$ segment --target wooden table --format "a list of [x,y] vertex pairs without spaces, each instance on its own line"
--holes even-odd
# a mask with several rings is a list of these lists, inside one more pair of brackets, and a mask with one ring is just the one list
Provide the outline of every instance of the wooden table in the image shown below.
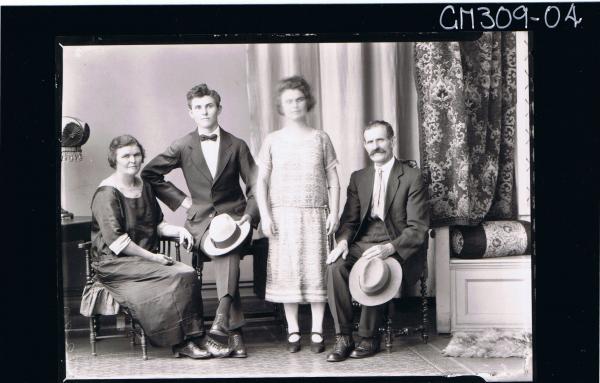
[[64,220],[61,223],[62,249],[61,255],[63,292],[65,298],[78,297],[80,298],[86,281],[85,272],[85,258],[80,249],[76,248],[78,243],[90,240],[91,230],[91,216],[77,216],[72,219]]

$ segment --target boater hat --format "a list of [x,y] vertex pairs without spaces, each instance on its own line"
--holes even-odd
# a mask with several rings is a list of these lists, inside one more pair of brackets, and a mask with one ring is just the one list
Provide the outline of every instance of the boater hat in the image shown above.
[[209,228],[202,237],[201,244],[202,251],[209,256],[217,256],[225,254],[233,250],[244,242],[250,232],[251,227],[250,222],[247,221],[241,225],[237,224],[229,214],[221,214],[214,217],[211,221]]
[[362,257],[353,265],[349,278],[349,286],[352,297],[359,303],[366,306],[376,306],[385,303],[394,297],[400,288],[402,280],[402,268],[399,262],[392,257],[383,259],[377,257],[369,259]]

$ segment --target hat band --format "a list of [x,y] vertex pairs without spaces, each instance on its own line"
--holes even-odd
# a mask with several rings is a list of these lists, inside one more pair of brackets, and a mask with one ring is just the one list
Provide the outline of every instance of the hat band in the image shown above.
[[375,286],[369,287],[367,287],[363,286],[361,282],[362,282],[360,276],[359,278],[359,282],[361,290],[366,294],[370,296],[373,295],[377,295],[377,294],[385,289],[389,283],[389,278],[386,279],[381,283]]
[[215,248],[222,249],[226,248],[234,244],[239,238],[241,234],[240,226],[236,225],[234,226],[236,226],[234,231],[230,237],[223,241],[216,241],[212,238],[210,238],[211,241]]

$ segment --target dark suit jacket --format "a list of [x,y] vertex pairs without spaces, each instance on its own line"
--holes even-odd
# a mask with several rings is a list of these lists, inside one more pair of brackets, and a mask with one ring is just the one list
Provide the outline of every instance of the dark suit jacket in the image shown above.
[[[426,259],[429,223],[428,192],[419,170],[408,165],[410,161],[394,159],[394,163],[388,181],[384,206],[385,214],[384,223],[392,243],[401,262],[403,271],[403,277],[408,285],[414,284],[420,276],[426,263]],[[351,176],[347,192],[347,199],[336,236],[337,241],[346,240],[350,244],[357,239],[357,235],[366,220],[371,202],[374,180],[374,165],[354,172]]]
[[[200,138],[197,129],[175,141],[163,152],[150,161],[144,168],[141,174],[142,178],[152,184],[156,196],[173,210],[177,209],[187,195],[170,182],[164,180],[164,175],[176,168],[181,168],[193,201],[192,207],[188,211],[185,226],[194,237],[196,249],[212,218],[220,213],[227,213],[237,220],[244,214],[249,214],[252,219],[252,224],[255,228],[259,220],[259,213],[255,198],[256,166],[247,144],[221,128],[217,168],[214,180],[211,175],[202,151]],[[245,197],[240,184],[240,176],[246,185],[246,195]]]

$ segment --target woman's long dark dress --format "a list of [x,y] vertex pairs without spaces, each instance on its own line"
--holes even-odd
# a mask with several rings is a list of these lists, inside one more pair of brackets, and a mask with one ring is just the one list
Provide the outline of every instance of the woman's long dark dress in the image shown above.
[[159,242],[157,226],[163,219],[163,215],[149,184],[144,183],[141,196],[137,198],[127,198],[113,186],[101,186],[96,190],[92,202],[92,246],[93,266],[97,272],[97,276],[120,304],[128,308],[133,316],[142,326],[151,343],[158,346],[171,346],[204,334],[201,291],[195,270],[191,267],[179,262],[169,266],[160,264],[137,256],[128,256],[123,253],[115,254],[109,247],[117,238],[126,233],[135,244],[151,252],[157,253]]

